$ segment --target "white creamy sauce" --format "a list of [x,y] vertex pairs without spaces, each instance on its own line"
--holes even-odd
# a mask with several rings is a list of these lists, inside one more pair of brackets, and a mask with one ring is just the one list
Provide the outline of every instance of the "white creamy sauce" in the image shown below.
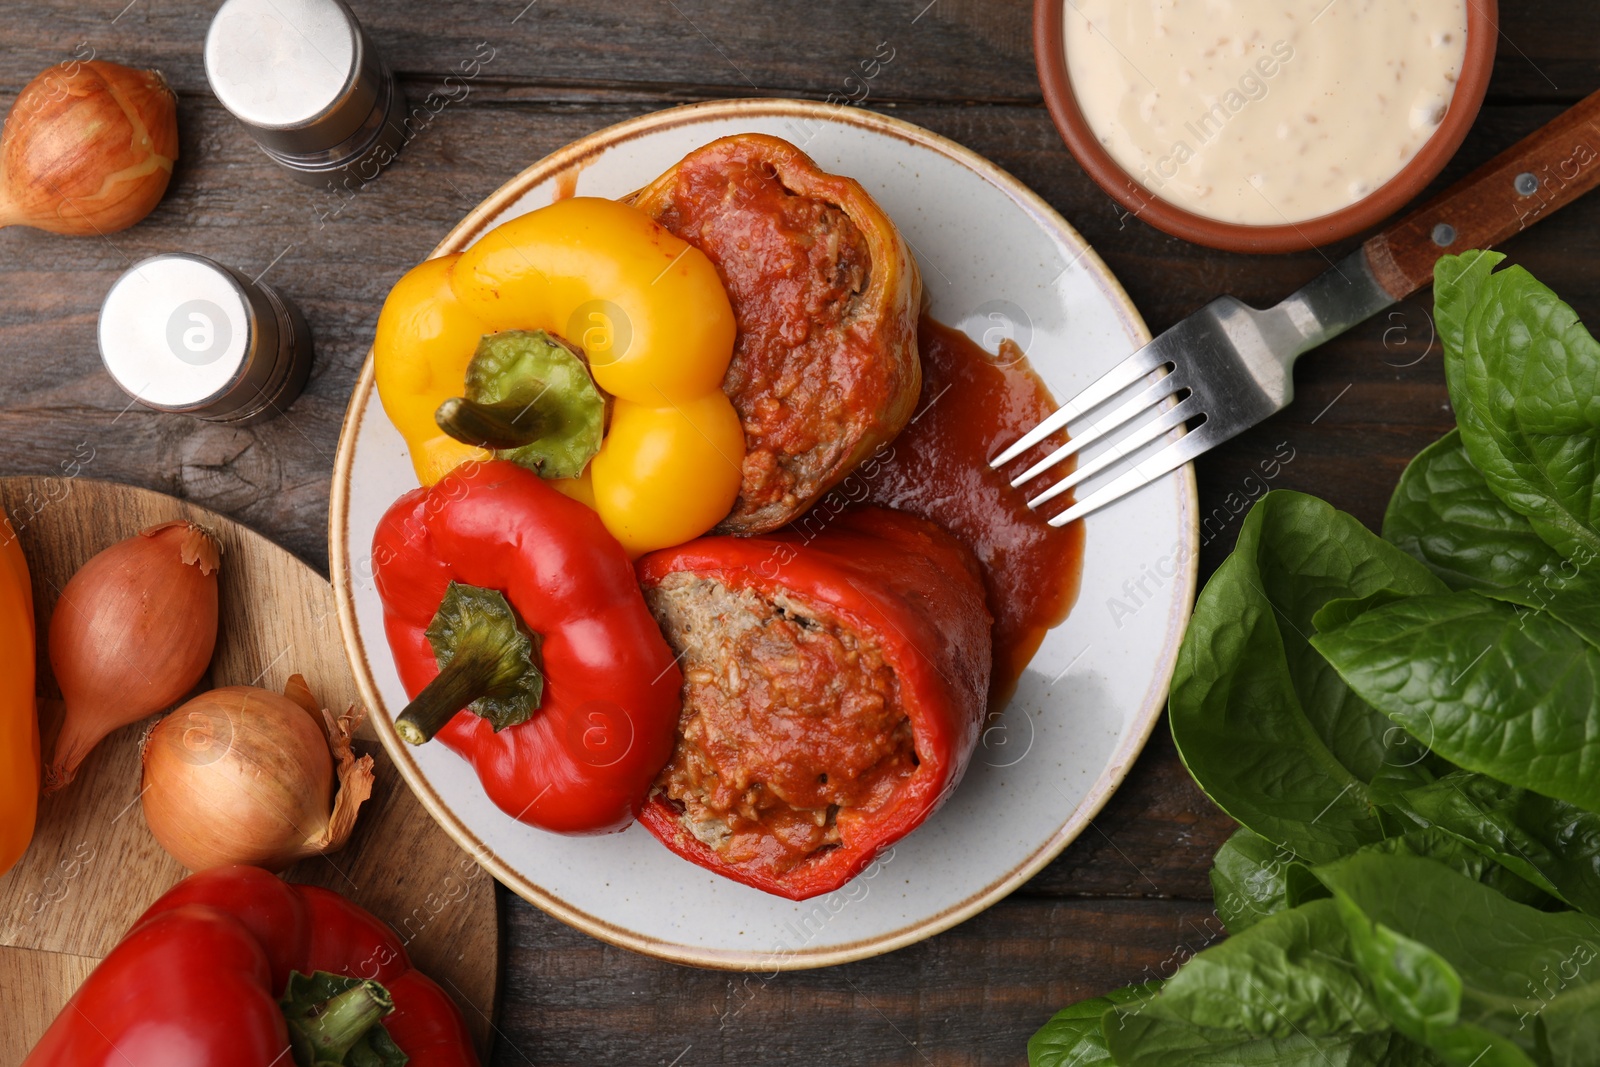
[[1383,185],[1411,160],[1436,130],[1452,98],[1465,54],[1467,0],[1065,0],[1065,58],[1074,93],[1091,129],[1118,164],[1158,197],[1201,216],[1234,223],[1269,225],[1307,221],[1351,205]]

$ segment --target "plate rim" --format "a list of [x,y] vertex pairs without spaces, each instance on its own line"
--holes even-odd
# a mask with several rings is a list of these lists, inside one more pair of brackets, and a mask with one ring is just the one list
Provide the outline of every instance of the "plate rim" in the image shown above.
[[[708,949],[645,936],[596,917],[526,880],[469,828],[432,787],[385,715],[371,714],[368,719],[407,784],[434,820],[496,879],[536,907],[600,941],[675,963],[728,971],[791,971],[831,966],[885,954],[947,930],[1004,899],[1054,859],[1083,832],[1123,782],[1160,719],[1186,621],[1183,612],[1170,618],[1155,672],[1140,709],[1086,796],[1054,834],[1019,864],[964,900],[895,930],[833,947],[784,953]],[[760,116],[823,119],[890,136],[935,151],[1003,190],[1042,226],[1075,247],[1096,283],[1144,342],[1151,338],[1142,316],[1099,254],[1065,218],[1024,183],[970,148],[902,119],[855,107],[783,98],[741,98],[676,106],[625,119],[573,141],[524,168],[466,214],[427,255],[428,259],[464,249],[494,218],[539,183],[576,167],[602,150],[643,133],[700,122]],[[331,486],[329,512],[330,571],[345,654],[363,699],[373,710],[384,706],[357,626],[348,552],[349,489],[356,442],[375,384],[372,350],[369,346],[342,421]],[[1192,463],[1178,469],[1182,566],[1176,578],[1180,604],[1193,601],[1198,575],[1198,498]]]

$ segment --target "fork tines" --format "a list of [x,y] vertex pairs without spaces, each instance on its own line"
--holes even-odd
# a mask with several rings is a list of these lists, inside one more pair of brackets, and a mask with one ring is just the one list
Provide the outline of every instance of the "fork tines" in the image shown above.
[[[1154,409],[1164,401],[1187,388],[1175,365],[1162,354],[1161,346],[1149,343],[1122,361],[991,461],[991,467],[1002,467],[1154,372],[1165,371],[1143,390],[1011,480],[1011,485],[1019,488]],[[1200,413],[1192,393],[1150,420],[1028,501],[1029,508],[1040,507],[1125,459]],[[1063,526],[1121,497],[1194,458],[1181,438],[1048,521],[1054,526]]]

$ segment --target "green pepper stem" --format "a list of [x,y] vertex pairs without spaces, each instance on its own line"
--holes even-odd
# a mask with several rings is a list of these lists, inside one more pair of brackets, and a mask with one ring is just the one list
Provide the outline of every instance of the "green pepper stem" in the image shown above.
[[444,433],[463,443],[493,450],[508,450],[522,447],[558,431],[563,423],[559,411],[537,405],[537,397],[526,400],[519,398],[492,403],[471,400],[464,397],[455,397],[445,400],[436,410],[435,421]]
[[426,633],[440,667],[439,673],[411,702],[395,722],[397,733],[410,744],[420,745],[431,739],[456,713],[466,708],[491,721],[496,731],[527,720],[541,702],[544,680],[537,657],[538,636],[527,632],[503,593],[451,581]]
[[395,723],[397,733],[409,744],[420,745],[432,739],[437,733],[456,713],[492,690],[501,665],[501,655],[499,649],[461,649],[432,681],[406,707]]
[[367,1032],[394,1008],[393,1001],[383,986],[375,981],[368,980],[326,1000],[308,1017],[291,1022],[314,1054],[314,1063],[343,1063],[346,1055]]

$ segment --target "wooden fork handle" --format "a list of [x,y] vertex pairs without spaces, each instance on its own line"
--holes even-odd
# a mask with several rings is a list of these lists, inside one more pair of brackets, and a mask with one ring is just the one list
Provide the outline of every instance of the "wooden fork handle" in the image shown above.
[[1595,93],[1497,156],[1416,211],[1363,244],[1367,261],[1380,285],[1397,301],[1432,283],[1434,263],[1444,255],[1493,246],[1518,233],[1600,185],[1600,92]]

